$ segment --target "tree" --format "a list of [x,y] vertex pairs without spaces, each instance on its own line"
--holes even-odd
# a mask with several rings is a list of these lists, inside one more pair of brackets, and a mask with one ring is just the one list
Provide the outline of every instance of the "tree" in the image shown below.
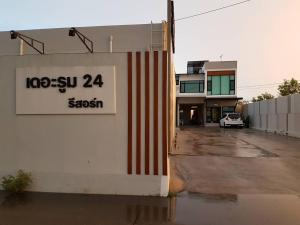
[[265,100],[270,99],[274,99],[274,96],[271,94],[267,92],[263,93],[262,94],[257,96],[256,98],[254,97],[252,98],[252,102],[262,101]]
[[281,96],[286,96],[288,95],[300,93],[300,85],[298,81],[296,79],[292,78],[291,80],[286,80],[286,78],[282,84],[278,86],[278,90]]

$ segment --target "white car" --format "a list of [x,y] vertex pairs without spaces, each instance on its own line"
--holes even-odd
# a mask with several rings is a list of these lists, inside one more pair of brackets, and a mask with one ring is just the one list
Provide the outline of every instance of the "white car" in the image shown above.
[[241,115],[238,113],[226,113],[220,121],[220,127],[232,127],[230,126],[242,127],[240,128],[244,127],[244,123],[242,119],[241,120]]

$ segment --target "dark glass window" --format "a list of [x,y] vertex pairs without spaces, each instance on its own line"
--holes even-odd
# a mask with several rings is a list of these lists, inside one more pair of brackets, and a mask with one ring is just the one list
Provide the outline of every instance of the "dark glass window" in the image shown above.
[[177,75],[175,76],[176,80],[176,85],[179,85],[179,75]]
[[180,84],[180,92],[183,93],[204,93],[204,81],[202,80],[195,80],[191,81],[181,81]]
[[230,90],[235,90],[235,81],[234,80],[230,80]]
[[210,95],[234,95],[235,93],[235,76],[233,75],[218,75],[216,76],[208,76],[207,79],[207,94]]
[[235,112],[235,107],[233,106],[226,106],[228,107],[223,107],[222,110],[222,114],[225,115],[227,113],[231,113]]
[[207,85],[207,90],[210,91],[212,90],[212,81],[210,80],[208,80]]
[[201,67],[193,66],[188,66],[187,71],[188,69],[188,74],[200,74],[202,72],[202,68]]

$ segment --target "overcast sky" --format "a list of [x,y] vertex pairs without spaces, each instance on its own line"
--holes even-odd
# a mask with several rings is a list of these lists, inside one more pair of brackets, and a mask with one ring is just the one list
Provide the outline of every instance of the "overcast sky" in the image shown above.
[[[176,72],[181,73],[186,71],[186,61],[191,60],[220,60],[220,55],[223,55],[223,60],[238,60],[238,95],[248,99],[266,91],[276,95],[276,85],[284,80],[293,77],[300,80],[300,0],[253,0],[247,3],[231,8],[187,20],[176,22],[176,51],[175,58]],[[87,0],[83,1],[67,0],[57,0],[45,1],[37,0],[15,1],[0,0],[0,30],[5,31],[9,30],[80,26],[150,23],[150,21],[159,22],[166,19],[166,0]],[[175,11],[176,19],[237,2],[242,0],[175,0]]]

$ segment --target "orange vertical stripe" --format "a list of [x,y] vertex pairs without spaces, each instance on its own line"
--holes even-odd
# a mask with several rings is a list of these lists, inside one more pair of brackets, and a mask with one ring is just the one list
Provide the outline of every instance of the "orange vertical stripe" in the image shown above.
[[145,52],[145,174],[148,175],[150,174],[149,168],[150,154],[149,156],[150,148],[150,140],[149,142],[150,136],[150,112],[150,79],[149,75],[150,75],[149,63],[150,59],[149,56],[149,52]]
[[154,108],[154,125],[153,129],[154,135],[154,175],[158,175],[158,52],[156,51],[154,51]]
[[127,161],[128,167],[128,174],[132,174],[132,53],[130,52],[127,53],[128,67],[128,108],[128,120],[127,118],[128,124],[128,136],[127,145],[128,143],[127,149],[128,153],[127,157],[128,157]]
[[136,174],[141,174],[141,54],[140,52],[136,52]]
[[223,71],[207,71],[207,75],[211,76],[215,76],[230,75],[235,75],[235,71],[233,70],[225,70]]
[[167,175],[168,171],[167,170],[167,126],[167,52],[163,50],[162,65],[162,111],[162,160],[163,166],[162,164],[163,171],[163,175]]

